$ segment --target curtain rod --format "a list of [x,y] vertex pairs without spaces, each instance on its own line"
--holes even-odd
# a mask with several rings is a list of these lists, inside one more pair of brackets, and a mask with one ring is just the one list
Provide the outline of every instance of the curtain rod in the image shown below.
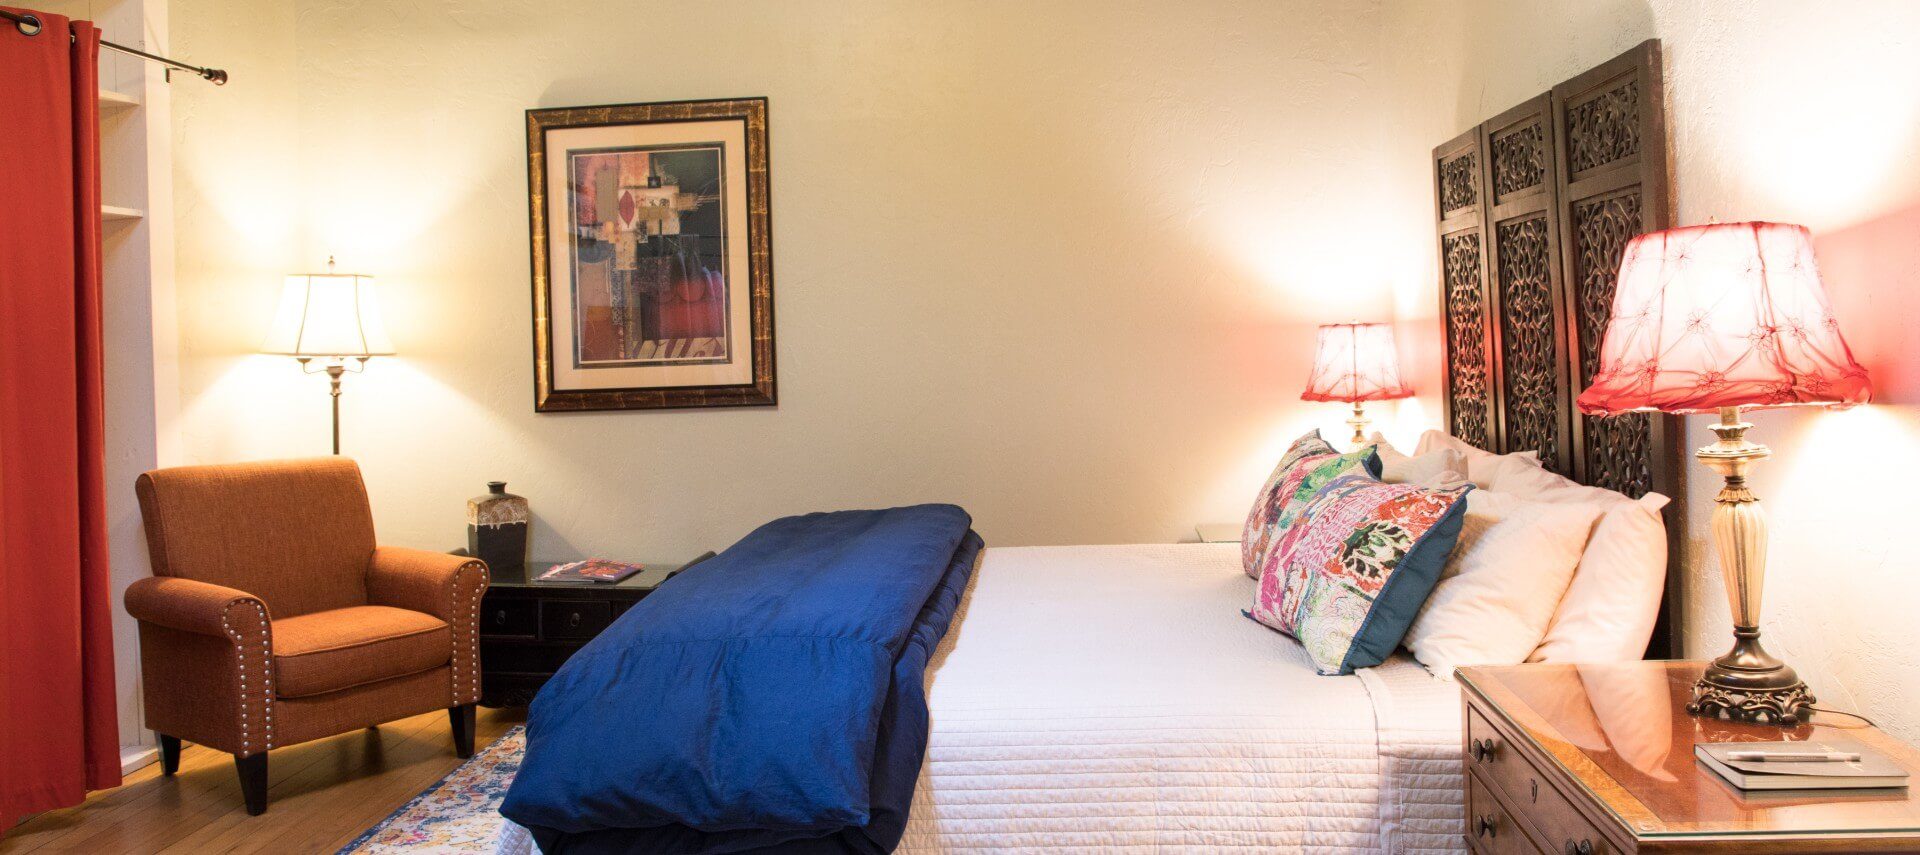
[[[228,74],[225,70],[196,66],[103,40],[99,44],[106,48],[194,73],[217,85],[224,85],[228,79]],[[0,9],[0,18],[11,20],[22,34],[30,37],[39,34],[44,28],[39,18],[31,14],[20,14]]]

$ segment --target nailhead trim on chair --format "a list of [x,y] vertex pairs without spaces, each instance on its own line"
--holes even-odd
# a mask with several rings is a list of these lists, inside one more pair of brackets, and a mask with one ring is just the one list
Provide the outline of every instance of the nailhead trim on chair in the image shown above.
[[[222,612],[223,629],[235,646],[235,657],[238,668],[241,757],[253,754],[252,716],[249,709],[255,697],[259,699],[259,715],[262,737],[261,753],[273,748],[273,660],[271,650],[271,630],[264,604],[251,599],[231,601]],[[258,692],[250,695],[248,681],[248,643],[242,632],[234,629],[231,620],[234,607],[243,603],[253,606],[258,622],[260,665],[257,681]]]
[[[451,578],[451,614],[454,618],[454,646],[452,668],[452,684],[453,706],[477,702],[480,694],[478,675],[478,614],[486,581],[484,564],[470,562],[459,567]],[[461,578],[470,569],[480,574],[480,589],[476,592],[471,585],[462,584]],[[470,601],[463,610],[460,598],[467,596]],[[459,617],[463,611],[467,616],[464,620]]]

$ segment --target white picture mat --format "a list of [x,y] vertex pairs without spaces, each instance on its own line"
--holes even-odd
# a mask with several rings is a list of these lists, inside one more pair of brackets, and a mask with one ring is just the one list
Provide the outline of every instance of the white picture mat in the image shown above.
[[[630,388],[753,384],[753,380],[745,121],[723,120],[547,129],[545,133],[546,161],[549,324],[553,389],[561,391]],[[570,150],[684,144],[718,144],[722,145],[723,203],[727,235],[725,264],[730,360],[724,364],[580,368],[575,366],[575,311],[572,269],[572,208]]]

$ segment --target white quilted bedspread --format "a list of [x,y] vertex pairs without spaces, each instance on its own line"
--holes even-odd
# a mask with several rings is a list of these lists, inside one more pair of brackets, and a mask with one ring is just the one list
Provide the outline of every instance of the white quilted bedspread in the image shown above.
[[1462,849],[1458,688],[1433,678],[1405,656],[1351,677],[1318,677],[1298,644],[1240,615],[1251,604],[1254,583],[1240,571],[1238,544],[990,548],[976,574],[962,612],[930,670],[931,738],[902,852],[1450,852]]
[[[1464,849],[1458,688],[1435,679],[1403,653],[1383,666],[1346,677],[1316,676],[1298,644],[1240,615],[1252,603],[1254,582],[1242,573],[1237,543],[987,549],[954,625],[929,670],[932,732],[901,853],[1456,852]],[[499,853],[530,853],[531,838],[508,822]]]

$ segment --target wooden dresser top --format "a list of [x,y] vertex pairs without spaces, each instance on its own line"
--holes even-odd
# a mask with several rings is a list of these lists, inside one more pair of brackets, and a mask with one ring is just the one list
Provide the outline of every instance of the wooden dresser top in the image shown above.
[[1920,836],[1920,798],[1909,788],[1878,790],[1741,792],[1698,763],[1692,751],[1696,743],[1797,740],[1845,735],[1886,753],[1920,776],[1920,752],[1866,724],[1837,715],[1815,714],[1813,723],[1787,728],[1736,723],[1690,716],[1684,709],[1704,663],[1651,661],[1604,665],[1530,665],[1460,669],[1460,680],[1475,704],[1487,710],[1560,767],[1583,792],[1638,838],[1827,835]]

